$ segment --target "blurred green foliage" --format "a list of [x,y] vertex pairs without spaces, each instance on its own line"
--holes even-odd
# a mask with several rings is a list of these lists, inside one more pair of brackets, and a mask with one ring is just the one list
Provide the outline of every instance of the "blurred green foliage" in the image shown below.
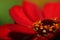
[[0,25],[4,24],[13,23],[14,23],[9,14],[9,8],[10,8],[14,5],[21,5],[22,1],[20,0],[0,0]]

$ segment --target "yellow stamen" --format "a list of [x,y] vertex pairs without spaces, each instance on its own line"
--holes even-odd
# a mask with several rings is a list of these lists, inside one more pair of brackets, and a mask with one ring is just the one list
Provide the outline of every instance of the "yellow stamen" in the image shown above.
[[52,29],[49,29],[49,31],[52,31]]
[[51,26],[50,28],[49,26],[49,31],[54,31],[51,29],[55,26]]
[[44,26],[45,29],[48,29],[48,26]]
[[46,33],[46,30],[43,30],[43,33]]
[[39,27],[39,25],[37,24],[34,26]]
[[40,30],[37,28],[36,26],[36,30]]
[[40,29],[43,29],[43,26],[40,26]]
[[50,26],[52,27],[48,27],[51,29],[55,26]]
[[56,25],[55,23],[55,27],[58,29],[59,28],[57,23]]
[[41,22],[42,21],[39,21],[39,25]]

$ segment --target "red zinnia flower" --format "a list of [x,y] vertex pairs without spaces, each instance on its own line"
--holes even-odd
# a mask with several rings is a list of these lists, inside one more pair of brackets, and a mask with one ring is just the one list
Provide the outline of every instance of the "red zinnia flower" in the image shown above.
[[18,27],[16,26],[10,29],[16,32],[19,32],[27,34],[32,34],[36,35],[34,39],[32,40],[47,40],[53,37],[53,34],[56,33],[57,30],[59,30],[59,21],[58,21],[60,18],[59,14],[60,16],[60,3],[50,3],[45,6],[44,7],[42,12],[44,13],[41,13],[39,9],[36,5],[35,5],[31,3],[27,2],[24,2],[23,6],[17,6],[17,5],[11,8],[10,10],[10,14],[14,21],[18,24],[20,25]]
[[[22,7],[17,5],[12,8],[11,8],[10,13],[15,22],[16,21],[16,23],[18,23],[16,24],[15,25],[13,24],[13,25],[11,25],[9,24],[9,25],[4,25],[4,26],[0,27],[0,40],[11,40],[12,38],[11,38],[12,36],[9,35],[13,35],[14,36],[15,35],[15,36],[18,36],[21,37],[18,32],[20,32],[20,33],[24,33],[24,34],[31,34],[34,35],[34,37],[33,40],[48,40],[50,39],[54,36],[53,34],[56,33],[56,35],[60,33],[59,26],[58,25],[59,25],[59,19],[60,19],[59,13],[60,13],[60,3],[50,3],[45,6],[44,6],[43,11],[42,11],[43,13],[40,12],[39,8],[35,5],[31,3],[28,3],[28,2],[24,2],[24,5]],[[52,19],[57,19],[56,21]],[[52,29],[52,31],[50,30],[49,29],[51,28]],[[15,40],[18,40],[18,39],[15,39]],[[19,24],[18,26],[17,24]],[[16,34],[14,34],[15,32]],[[18,34],[18,35],[16,35],[16,34]],[[45,18],[47,18],[45,19]],[[54,23],[56,23],[54,24]],[[56,29],[58,29],[56,30]],[[49,26],[49,27],[48,26]],[[48,28],[47,28],[48,27]],[[57,31],[58,30],[58,31]],[[57,32],[56,31],[57,31]],[[17,32],[17,33],[16,33]],[[14,35],[13,35],[14,34]]]

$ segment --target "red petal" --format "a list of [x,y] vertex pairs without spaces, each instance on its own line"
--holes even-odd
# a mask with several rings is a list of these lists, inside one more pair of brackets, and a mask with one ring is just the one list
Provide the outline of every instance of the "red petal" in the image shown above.
[[60,29],[56,32],[59,33],[60,33]]
[[41,19],[42,17],[42,15],[39,9],[35,4],[27,2],[25,2],[24,0],[23,5],[24,3],[23,8],[26,13],[25,13],[28,17],[29,18],[31,19],[29,20],[36,21],[37,21]]
[[6,38],[7,37],[9,32],[11,32],[9,28],[6,26],[1,26],[0,29],[0,38]]
[[53,33],[49,33],[47,37],[50,39],[54,37],[54,34]]
[[39,40],[48,40],[46,37],[42,36],[41,36]]
[[12,40],[12,39],[8,37],[5,37],[1,38],[1,40]]
[[45,17],[51,19],[52,17],[52,19],[57,17],[58,18],[60,19],[60,3],[49,3],[45,5],[43,10]]
[[12,25],[7,25],[11,27],[10,28],[12,31],[19,32],[27,34],[35,34],[34,30],[33,29],[33,28],[26,27],[24,26],[11,24]]
[[39,38],[36,37],[32,40],[37,40]]
[[38,38],[36,36],[35,39],[32,40],[48,40],[46,37],[42,36]]
[[32,25],[32,22],[28,19],[24,13],[23,9],[21,9],[23,8],[19,6],[15,6],[10,9],[10,13],[11,17],[15,20],[13,21],[16,21],[16,23],[26,26],[28,25]]

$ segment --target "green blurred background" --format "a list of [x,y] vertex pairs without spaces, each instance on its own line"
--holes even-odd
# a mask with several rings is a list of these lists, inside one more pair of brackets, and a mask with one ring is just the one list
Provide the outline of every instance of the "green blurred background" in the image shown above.
[[[14,22],[9,15],[9,8],[10,8],[14,5],[21,5],[22,4],[22,0],[0,0],[0,25],[5,24],[7,24],[14,23]],[[60,0],[29,0],[29,2],[33,2],[42,7],[43,7],[44,4],[48,2],[60,2]]]
[[0,25],[4,24],[13,23],[13,21],[9,15],[9,8],[10,8],[14,5],[21,5],[22,1],[20,0],[0,0]]

